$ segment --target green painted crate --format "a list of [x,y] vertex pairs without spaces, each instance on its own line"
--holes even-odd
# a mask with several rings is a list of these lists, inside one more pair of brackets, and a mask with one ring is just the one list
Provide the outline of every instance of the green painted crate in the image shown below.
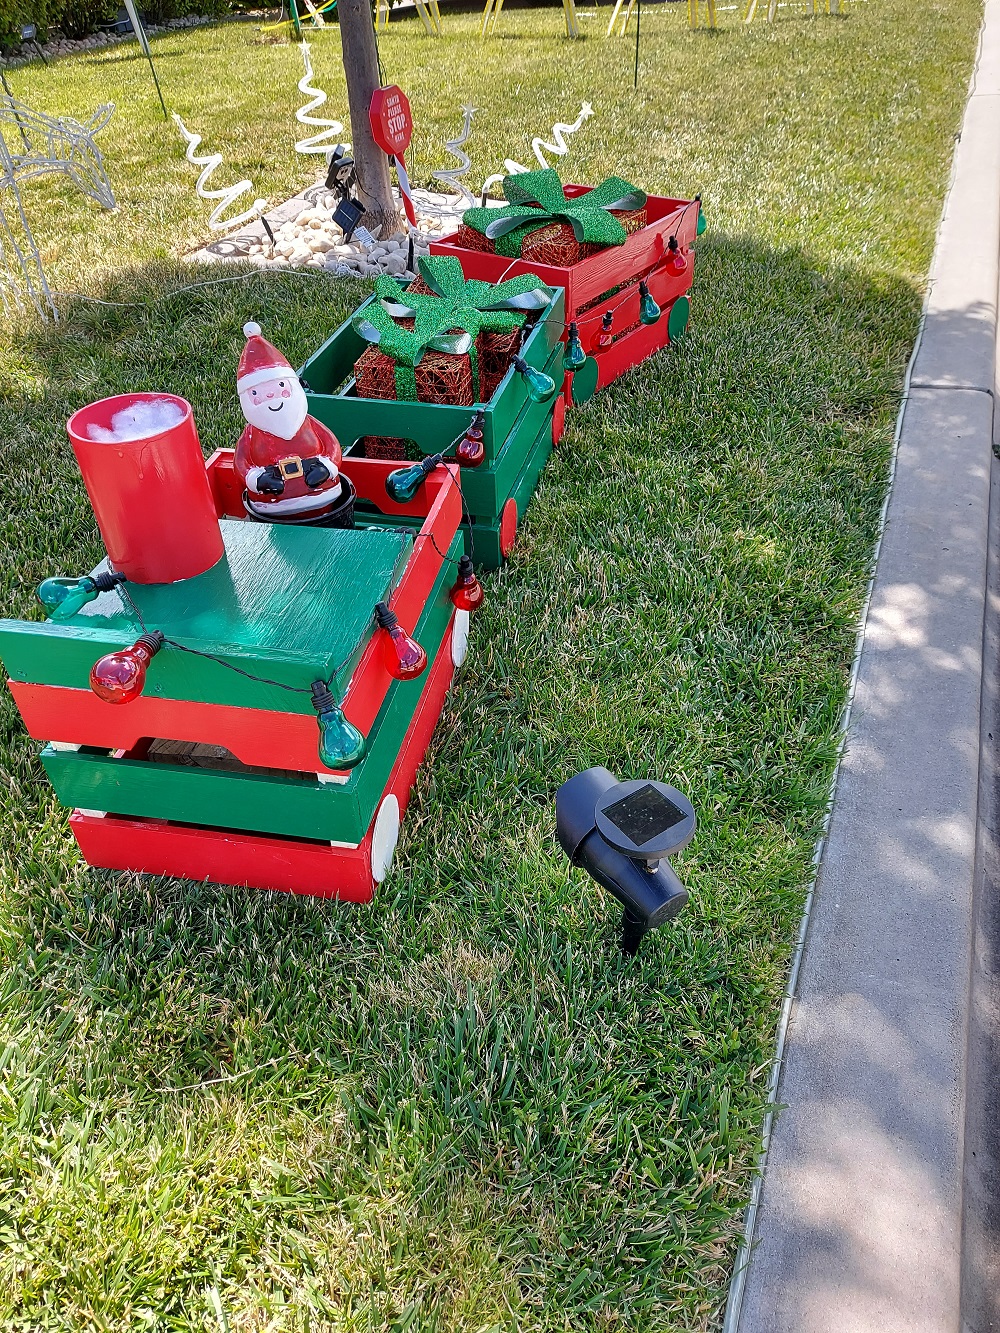
[[[525,406],[512,433],[493,468],[462,469],[460,479],[462,483],[466,550],[474,559],[477,566],[487,570],[498,569],[504,562],[500,540],[501,515],[511,499],[515,501],[519,523],[523,516],[553,446],[551,404],[535,404],[528,401]],[[359,501],[356,508],[360,521],[388,522],[417,531],[420,520],[401,517],[385,519],[363,501]],[[546,371],[559,374],[560,345],[553,353]],[[344,468],[349,473],[349,459]]]
[[[378,298],[372,295],[306,362],[299,372],[306,383],[310,413],[329,427],[347,452],[360,438],[370,435],[412,439],[425,455],[444,451],[468,428],[474,407],[357,397],[353,365],[369,344],[353,329],[352,320]],[[488,403],[476,405],[484,411],[484,443],[486,456],[483,468],[494,467],[526,404],[527,392],[521,377],[511,368]],[[535,369],[544,369],[552,362],[554,350],[560,345],[564,324],[564,291],[558,287],[548,307],[538,316],[519,354]],[[545,405],[551,413],[553,402]]]
[[[553,401],[541,404],[527,400],[517,418],[506,441],[492,466],[485,463],[476,468],[461,468],[460,476],[464,505],[467,513],[487,523],[499,516],[542,432],[546,430],[551,440]],[[553,353],[544,370],[558,382],[562,377],[560,345]]]
[[[551,425],[545,421],[507,498],[516,505],[516,522],[520,525],[552,449]],[[463,524],[466,552],[473,557],[477,565],[485,569],[496,569],[503,565],[505,556],[501,548],[501,518],[481,518],[474,515],[470,524]]]
[[[483,516],[472,514],[462,525],[466,551],[474,560],[477,567],[487,570],[499,569],[506,559],[501,550],[500,532],[501,522],[500,516],[506,504],[513,501],[516,506],[518,526],[522,520],[553,446],[550,422],[546,418],[532,443],[508,494],[500,504],[496,515]],[[406,523],[416,532],[419,520],[398,518],[393,521],[401,526]],[[363,502],[358,507],[359,517],[368,518]]]
[[[368,754],[344,781],[321,782],[316,776],[281,776],[252,772],[231,772],[139,759],[115,758],[106,751],[45,748],[40,756],[58,797],[64,805],[139,817],[329,841],[352,846],[360,843],[370,825],[427,680],[427,672],[413,681],[398,681],[392,686],[370,732]],[[462,538],[459,532],[454,539],[414,635],[433,661],[438,651],[450,651],[447,630],[454,610],[449,595]]]
[[[339,530],[221,520],[227,557],[202,575],[169,585],[126,585],[146,625],[203,653],[211,653],[240,668],[301,689],[314,679],[329,679],[339,665],[342,680],[349,679],[370,637],[372,609],[403,570],[413,548],[413,533],[403,527]],[[99,657],[133,643],[142,628],[126,611],[118,592],[101,594],[68,622],[0,620],[0,658],[12,680],[88,690],[90,669]],[[282,712],[312,713],[309,693],[295,693],[245,677],[204,656],[167,650],[156,657],[143,693],[159,697]],[[333,566],[346,593],[343,597],[317,596],[316,581]]]

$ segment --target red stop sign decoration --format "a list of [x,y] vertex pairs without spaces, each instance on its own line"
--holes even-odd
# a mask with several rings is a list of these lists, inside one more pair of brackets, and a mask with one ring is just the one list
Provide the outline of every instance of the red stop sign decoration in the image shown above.
[[372,98],[369,115],[373,137],[377,145],[390,156],[399,156],[404,154],[410,143],[413,127],[410,105],[405,94],[397,85],[377,89]]

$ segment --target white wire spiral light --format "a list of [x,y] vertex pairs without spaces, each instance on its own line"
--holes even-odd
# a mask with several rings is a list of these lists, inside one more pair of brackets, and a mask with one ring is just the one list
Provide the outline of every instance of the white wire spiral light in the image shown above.
[[550,165],[542,150],[561,157],[570,152],[564,136],[577,132],[588,118],[593,115],[593,108],[589,102],[583,102],[579,116],[573,124],[557,123],[553,125],[552,132],[555,143],[548,142],[537,136],[532,141],[532,149],[541,167],[545,168]]
[[[570,124],[560,122],[553,125],[552,134],[555,142],[551,143],[539,137],[533,138],[531,142],[532,149],[541,167],[546,169],[550,164],[546,159],[543,150],[561,157],[570,151],[565,137],[576,132],[582,127],[584,121],[594,114],[592,106],[589,102],[584,102],[576,121]],[[527,167],[510,159],[505,159],[505,172],[489,176],[483,183],[482,192],[484,200],[488,190],[493,184],[501,182],[509,175],[522,174],[534,169]]]
[[432,178],[442,183],[452,191],[460,194],[470,206],[475,203],[475,198],[459,178],[468,172],[471,166],[469,155],[462,150],[469,137],[472,118],[478,108],[469,105],[462,105],[464,117],[463,126],[459,136],[445,142],[445,147],[460,162],[457,167],[439,170],[432,173]]
[[218,200],[209,218],[209,229],[220,231],[230,229],[258,216],[267,206],[267,199],[255,199],[251,208],[225,221],[221,216],[244,195],[253,191],[253,183],[248,180],[240,181],[230,187],[219,190],[206,189],[207,182],[213,173],[223,162],[223,155],[219,153],[206,157],[196,157],[194,154],[203,137],[189,131],[178,114],[174,113],[173,118],[188,146],[185,155],[188,162],[202,168],[196,183],[196,190],[199,197],[208,201]]
[[[314,134],[296,142],[295,149],[299,154],[328,154],[339,141],[339,136],[344,133],[345,127],[340,121],[313,117],[309,113],[317,109],[327,101],[327,93],[314,88],[311,83],[313,72],[308,43],[302,41],[301,48],[305,64],[305,73],[297,86],[300,92],[312,99],[295,113],[300,124],[324,127]],[[349,151],[350,145],[344,145]]]

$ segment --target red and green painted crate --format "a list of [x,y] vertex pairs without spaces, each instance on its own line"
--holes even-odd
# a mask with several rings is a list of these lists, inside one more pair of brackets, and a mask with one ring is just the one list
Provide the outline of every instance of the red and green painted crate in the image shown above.
[[[577,322],[585,350],[594,355],[598,363],[597,389],[603,387],[677,338],[687,325],[690,307],[688,293],[693,282],[694,249],[701,202],[650,195],[646,198],[647,224],[627,237],[622,245],[608,247],[567,267],[546,265],[465,248],[452,236],[431,243],[431,254],[458,257],[466,278],[494,282],[531,271],[548,285],[565,290],[565,323]],[[639,280],[644,280],[663,314],[657,324],[645,325],[639,320]],[[606,350],[593,352],[592,343],[607,309],[614,309],[613,342]],[[689,261],[685,272],[677,276],[667,272],[668,243],[672,235]],[[590,187],[569,183],[563,187],[566,198],[575,198],[587,193]],[[567,401],[572,401],[569,376],[565,388]]]
[[[338,779],[320,771],[287,771],[272,765],[232,770],[150,759],[148,737],[129,750],[88,747],[77,749],[48,746],[41,753],[42,762],[62,804],[123,815],[149,817],[299,838],[358,845],[369,827],[418,706],[427,679],[427,672],[415,680],[393,682],[367,734],[368,748],[362,762]],[[413,633],[433,662],[443,648],[450,651],[454,609],[448,597],[454,573],[443,569]],[[261,718],[261,727],[275,724]],[[462,549],[457,538],[452,551]]]
[[77,808],[70,818],[70,826],[87,862],[97,867],[350,900],[367,903],[389,867],[398,831],[420,765],[440,715],[453,674],[452,645],[462,643],[458,620],[465,614],[457,611],[450,635],[430,669],[424,690],[371,824],[358,846],[338,846],[327,842],[220,829],[158,819],[98,814]]
[[[466,512],[467,548],[478,564],[488,568],[499,568],[510,551],[518,525],[552,446],[562,434],[566,406],[561,392],[545,404],[532,402],[518,373],[511,367],[489,402],[470,407],[399,400],[358,398],[352,366],[368,345],[351,324],[376,297],[372,296],[310,357],[299,372],[306,384],[310,413],[332,429],[345,451],[344,470],[353,478],[354,452],[360,441],[369,436],[395,437],[412,440],[425,456],[447,450],[465,432],[476,409],[483,410],[485,459],[481,467],[461,469],[461,484]],[[520,354],[526,362],[560,382],[564,309],[563,293],[559,289],[529,330]]]
[[[67,622],[0,621],[0,650],[16,701],[31,735],[51,742],[42,755],[61,799],[85,808],[71,825],[91,863],[162,873],[187,875],[194,864],[184,850],[197,845],[206,878],[328,894],[340,892],[338,856],[348,897],[369,896],[387,847],[386,800],[398,815],[467,636],[467,612],[454,612],[449,595],[462,545],[460,494],[451,469],[436,469],[410,505],[395,504],[384,491],[391,463],[357,459],[350,470],[353,483],[376,517],[350,531],[245,522],[231,450],[214,454],[207,465],[227,557],[202,575],[172,585],[126,585],[144,623],[206,656],[166,648],[153,659],[142,696],[123,706],[104,703],[88,688],[89,669],[98,657],[133,641],[140,630],[117,592],[103,594]],[[349,773],[327,769],[318,756],[318,727],[307,689],[311,681],[338,676],[345,714],[370,740],[366,757]],[[385,667],[383,635],[373,628],[372,607],[389,599],[403,626],[423,643],[433,664],[417,681],[395,681]],[[220,771],[149,759],[151,740],[222,746],[243,765],[266,772]],[[254,839],[276,839],[274,857],[245,849]],[[302,865],[302,882],[280,868]],[[373,835],[381,813],[381,841]],[[316,842],[326,845],[317,862]]]
[[[115,621],[119,600],[114,593],[101,596],[70,623],[0,621],[0,656],[8,672],[10,688],[29,733],[35,738],[130,750],[147,737],[221,745],[246,764],[302,771],[321,768],[316,751],[316,721],[309,697],[252,681],[202,659],[179,653],[159,653],[143,694],[125,707],[105,704],[88,687],[89,668],[99,656],[134,641],[138,627]],[[350,479],[373,512],[371,523],[395,529],[412,544],[391,604],[405,629],[413,631],[462,520],[461,494],[450,469],[436,469],[412,503],[399,506],[385,495],[385,478],[395,465],[374,460],[355,460]],[[292,545],[318,577],[326,572],[334,530],[223,522],[223,532],[244,551],[241,569],[253,574],[253,560],[277,553],[268,571],[267,589],[247,588],[251,604],[266,615],[287,619],[286,557],[280,553]],[[371,637],[359,652],[343,701],[344,715],[366,735],[391,684],[379,644]],[[335,649],[304,651],[296,639],[288,650],[268,649],[267,668],[254,673],[299,686],[311,670],[315,679],[340,662]],[[241,519],[244,513],[231,450],[220,450],[207,461],[208,472],[219,517]],[[195,610],[220,595],[216,583],[231,568],[228,563],[179,586]],[[149,625],[154,628],[160,586],[129,585]],[[340,640],[351,637],[342,604],[320,597]],[[240,664],[240,646],[216,642],[221,656]],[[274,726],[260,727],[259,709],[265,711]],[[355,613],[368,620],[371,604]],[[183,628],[174,636],[184,642]]]

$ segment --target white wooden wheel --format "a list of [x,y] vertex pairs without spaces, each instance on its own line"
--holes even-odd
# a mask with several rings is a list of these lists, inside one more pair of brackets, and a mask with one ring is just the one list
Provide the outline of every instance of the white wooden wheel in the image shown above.
[[371,857],[371,869],[373,881],[380,884],[387,874],[391,865],[398,839],[400,826],[400,816],[398,800],[395,795],[390,794],[384,798],[377,813],[372,834]]
[[466,658],[468,647],[470,612],[463,610],[457,610],[454,617],[451,641],[451,649],[453,664],[456,669],[460,667]]

